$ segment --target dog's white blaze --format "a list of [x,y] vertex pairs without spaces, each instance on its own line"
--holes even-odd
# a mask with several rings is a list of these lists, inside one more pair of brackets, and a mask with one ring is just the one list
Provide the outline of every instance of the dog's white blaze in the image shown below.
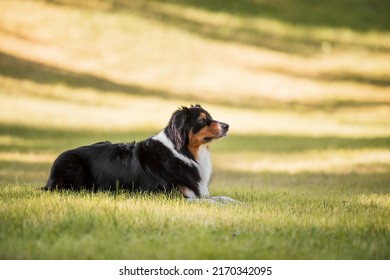
[[164,131],[161,131],[160,133],[152,137],[152,139],[159,141],[171,151],[175,157],[176,157],[183,161],[190,166],[193,166],[198,164],[194,161],[187,157],[186,157],[175,150],[173,143],[171,141],[166,135]]
[[209,189],[208,187],[210,182],[212,171],[212,167],[210,154],[208,149],[208,145],[201,145],[199,149],[198,160],[198,168],[201,180],[199,184],[199,190],[201,197],[208,197],[209,195]]
[[209,191],[208,187],[210,180],[212,172],[212,167],[210,155],[208,148],[208,145],[201,145],[199,149],[199,157],[197,162],[181,154],[175,150],[174,146],[170,139],[166,135],[164,131],[161,131],[160,133],[152,137],[153,140],[159,141],[171,151],[176,158],[178,158],[190,166],[194,166],[197,167],[200,177],[200,181],[198,186],[199,192],[201,197],[209,197]]

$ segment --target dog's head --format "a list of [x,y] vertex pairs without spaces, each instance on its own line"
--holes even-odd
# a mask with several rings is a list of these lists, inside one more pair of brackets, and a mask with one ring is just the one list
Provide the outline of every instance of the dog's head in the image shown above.
[[209,143],[214,140],[226,136],[229,128],[228,124],[214,120],[208,112],[199,105],[188,107],[182,107],[174,112],[165,130],[168,137],[174,145],[176,150],[180,151],[184,148],[191,149],[196,149],[201,145]]

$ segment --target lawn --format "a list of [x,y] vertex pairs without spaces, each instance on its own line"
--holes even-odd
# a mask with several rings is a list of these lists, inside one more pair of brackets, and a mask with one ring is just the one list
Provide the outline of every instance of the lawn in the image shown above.
[[[390,41],[389,2],[360,0],[352,6],[347,1],[163,1],[73,1],[69,0],[35,1],[4,1],[0,6],[0,259],[390,259],[390,66]],[[40,190],[49,174],[51,164],[60,151],[104,140],[123,142],[143,139],[160,132],[177,106],[200,103],[216,118],[231,125],[230,135],[211,146],[214,173],[210,187],[212,195],[227,195],[243,202],[224,206],[206,203],[188,203],[178,193],[147,195],[124,193],[48,193]]]

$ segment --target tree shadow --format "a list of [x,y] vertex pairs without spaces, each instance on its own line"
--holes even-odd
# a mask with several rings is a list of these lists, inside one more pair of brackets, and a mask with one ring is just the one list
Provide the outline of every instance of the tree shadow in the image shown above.
[[317,80],[329,82],[341,82],[339,81],[347,82],[351,82],[361,84],[371,85],[379,87],[390,87],[390,75],[376,76],[370,75],[370,73],[355,73],[346,71],[332,72],[306,73],[302,73],[295,71],[291,68],[281,67],[271,66],[273,67],[267,67],[251,68],[251,70],[258,71],[264,71],[277,73],[299,78]]
[[[229,26],[223,26],[205,21],[198,21],[190,19],[184,15],[163,10],[151,6],[146,9],[138,13],[149,19],[161,22],[187,31],[204,38],[226,42],[243,44],[252,46],[265,48],[286,53],[305,55],[310,55],[318,52],[321,48],[321,42],[315,39],[309,37],[301,38],[297,38],[291,34],[279,35],[266,28],[259,28],[257,26],[246,23]],[[337,42],[328,42],[335,46]]]
[[157,131],[145,130],[113,131],[100,131],[84,129],[76,130],[77,129],[72,130],[57,128],[38,127],[12,124],[0,124],[0,136],[8,137],[11,139],[19,139],[22,141],[15,141],[11,144],[5,143],[0,143],[0,152],[19,152],[23,153],[34,152],[53,152],[57,153],[61,151],[79,146],[91,144],[97,142],[105,141],[118,142],[128,142],[139,141],[159,132]]
[[[336,101],[332,100],[316,102],[294,101],[281,102],[270,97],[260,96],[244,96],[239,99],[221,98],[218,96],[212,97],[180,92],[173,92],[153,89],[116,82],[92,74],[67,70],[14,56],[6,53],[0,52],[0,76],[8,77],[20,80],[28,80],[42,84],[55,84],[64,85],[74,88],[90,88],[105,94],[112,92],[123,93],[136,96],[151,97],[155,97],[165,99],[179,99],[186,102],[205,102],[209,104],[221,105],[239,108],[254,109],[282,110],[307,111],[331,111],[340,108],[354,108],[373,106],[390,106],[390,102],[362,101],[347,100],[341,101]],[[375,81],[383,85],[388,85],[388,80]],[[342,79],[339,75],[334,79]],[[297,75],[293,73],[286,73],[289,75]],[[366,82],[372,82],[371,79]]]
[[0,53],[0,76],[4,76],[21,80],[28,80],[42,84],[61,84],[75,88],[91,88],[103,92],[120,92],[133,95],[146,96],[151,96],[171,99],[172,98],[178,98],[179,94],[176,95],[173,93],[157,90],[150,89],[146,89],[142,87],[115,82],[105,78],[90,74],[81,72],[77,72],[63,69],[30,60],[25,59],[1,52]]
[[[223,12],[245,18],[250,17],[263,17],[276,19],[293,25],[298,24],[308,26],[317,26],[321,27],[326,26],[352,29],[358,31],[388,31],[390,28],[390,22],[387,18],[390,11],[390,2],[378,0],[356,0],[352,2],[347,0],[330,0],[326,1],[306,0],[273,1],[263,0],[243,0],[239,1],[231,0],[215,0],[211,1],[205,0],[189,0],[185,1],[175,0],[155,0],[155,2],[170,3],[178,5],[194,7],[217,13]],[[118,3],[123,1],[114,1]]]
[[[185,1],[171,0],[136,1],[114,0],[108,1],[96,0],[88,1],[88,5],[81,1],[57,0],[49,0],[50,3],[86,8],[111,10],[117,12],[130,12],[192,33],[202,37],[228,42],[233,42],[285,52],[303,55],[318,53],[324,40],[335,48],[339,45],[348,46],[359,46],[384,52],[388,52],[390,48],[382,44],[374,46],[366,45],[364,41],[354,42],[339,42],[336,35],[333,39],[313,38],[307,28],[312,27],[325,27],[347,29],[359,32],[387,32],[390,28],[390,22],[387,18],[390,11],[390,2],[384,1],[356,0],[352,2],[347,0],[316,1],[312,0],[271,1],[265,0],[244,0],[240,1],[228,0],[189,0]],[[234,16],[242,22],[238,25],[224,25],[213,23],[209,21],[192,19],[176,10],[171,11],[154,4],[171,4],[179,7],[194,8],[217,14],[222,13]],[[274,32],[265,26],[257,26],[253,23],[253,19],[267,19],[306,29],[306,36],[296,36],[290,33],[282,35]]]
[[12,161],[6,161],[0,160],[0,185],[13,184],[37,184],[37,188],[39,187],[43,187],[44,183],[48,176],[50,171],[51,163],[32,162]]
[[[245,0],[241,1],[226,1],[222,0],[212,1],[196,1],[157,0],[153,2],[173,4],[181,6],[199,8],[214,13],[226,13],[238,17],[242,22],[237,25],[222,25],[206,21],[194,20],[182,14],[150,5],[146,5],[136,10],[140,15],[187,31],[206,38],[228,42],[234,42],[288,53],[297,54],[305,56],[315,54],[322,51],[322,45],[324,41],[336,48],[340,46],[347,47],[363,47],[382,52],[388,52],[390,47],[383,45],[366,45],[364,41],[358,41],[340,42],[336,36],[324,39],[312,36],[308,28],[313,27],[349,28],[359,32],[378,31],[386,32],[390,29],[390,22],[383,19],[387,16],[385,10],[390,10],[390,5],[386,4],[385,6],[371,4],[366,0],[361,0],[361,6],[344,1],[298,1],[286,1],[282,2]],[[263,25],[254,24],[253,19],[267,19],[276,20],[306,30],[305,34],[298,36],[292,32],[277,33]],[[117,1],[114,10],[121,9],[126,6],[125,1]],[[370,10],[380,10],[384,17],[378,17],[377,13]],[[352,15],[346,18],[345,14]]]
[[[222,141],[213,146],[213,151],[220,153],[229,152],[258,152],[281,153],[296,153],[314,150],[318,151],[337,150],[381,149],[390,149],[390,137],[364,137],[358,138],[327,136],[320,136],[316,137],[312,136],[298,135],[269,134],[239,135],[232,134]],[[69,130],[57,128],[34,127],[21,125],[0,124],[0,135],[18,139],[24,139],[33,143],[28,145],[22,141],[11,145],[7,144],[0,144],[0,151],[13,151],[18,152],[41,151],[45,152],[60,151],[67,147],[72,147],[89,144],[101,141],[124,142],[130,142],[145,139],[159,132],[157,131],[146,130],[142,131],[137,130],[121,131]]]

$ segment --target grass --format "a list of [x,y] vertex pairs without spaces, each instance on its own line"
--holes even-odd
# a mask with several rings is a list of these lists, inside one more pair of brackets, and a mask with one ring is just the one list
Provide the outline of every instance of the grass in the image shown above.
[[[5,1],[0,2],[0,157],[0,259],[390,259],[390,98],[389,94],[390,77],[388,4],[383,1],[354,1],[353,7],[346,1],[245,1],[76,1],[66,0],[44,1]],[[53,160],[63,150],[103,140],[117,142],[139,140],[158,132],[165,126],[171,113],[179,106],[200,102],[214,117],[231,125],[230,136],[212,145],[214,173],[211,188],[212,195],[228,195],[245,203],[222,206],[205,203],[189,204],[177,193],[166,195],[146,195],[123,193],[46,193],[38,189],[45,183]]]
[[275,191],[257,192],[251,193],[240,191],[231,193],[240,199],[246,201],[246,205],[231,205],[223,207],[205,204],[190,204],[178,197],[128,195],[124,194],[115,196],[106,193],[92,194],[50,194],[39,192],[30,186],[7,186],[2,191],[2,200],[5,201],[7,215],[2,215],[2,258],[35,259],[205,259],[277,259],[282,256],[286,259],[385,259],[389,257],[387,249],[390,241],[388,237],[388,217],[389,197],[371,194],[339,195],[318,195]]
[[[105,136],[98,132],[75,132],[13,127],[9,127],[1,132],[15,138],[24,139],[29,145],[15,145],[9,150],[3,148],[1,166],[0,250],[2,259],[388,259],[389,233],[389,215],[390,199],[389,190],[388,161],[381,162],[358,163],[346,161],[344,167],[348,170],[306,170],[294,160],[282,167],[278,167],[280,161],[288,161],[298,153],[301,162],[312,161],[320,154],[306,151],[323,150],[331,157],[343,155],[349,147],[360,153],[362,149],[377,150],[388,149],[388,141],[371,139],[356,141],[345,139],[318,139],[306,148],[302,140],[294,142],[291,137],[262,137],[260,146],[256,137],[233,136],[215,144],[214,160],[216,169],[212,185],[212,193],[216,195],[228,195],[244,202],[246,204],[221,206],[204,203],[198,204],[187,203],[179,194],[163,195],[154,195],[98,193],[46,193],[38,189],[44,182],[55,154],[67,147],[89,143]],[[233,164],[237,159],[232,160],[229,151],[233,151],[250,166],[258,157],[270,162],[258,170],[241,170]],[[143,133],[129,133],[128,138],[143,138]],[[121,139],[126,134],[116,133],[114,138]],[[234,165],[226,167],[220,163],[228,161]],[[4,154],[19,153],[13,157],[6,158]],[[289,165],[297,168],[293,173],[288,169]],[[255,157],[244,155],[248,150]],[[247,143],[248,147],[241,147],[241,143]]]

